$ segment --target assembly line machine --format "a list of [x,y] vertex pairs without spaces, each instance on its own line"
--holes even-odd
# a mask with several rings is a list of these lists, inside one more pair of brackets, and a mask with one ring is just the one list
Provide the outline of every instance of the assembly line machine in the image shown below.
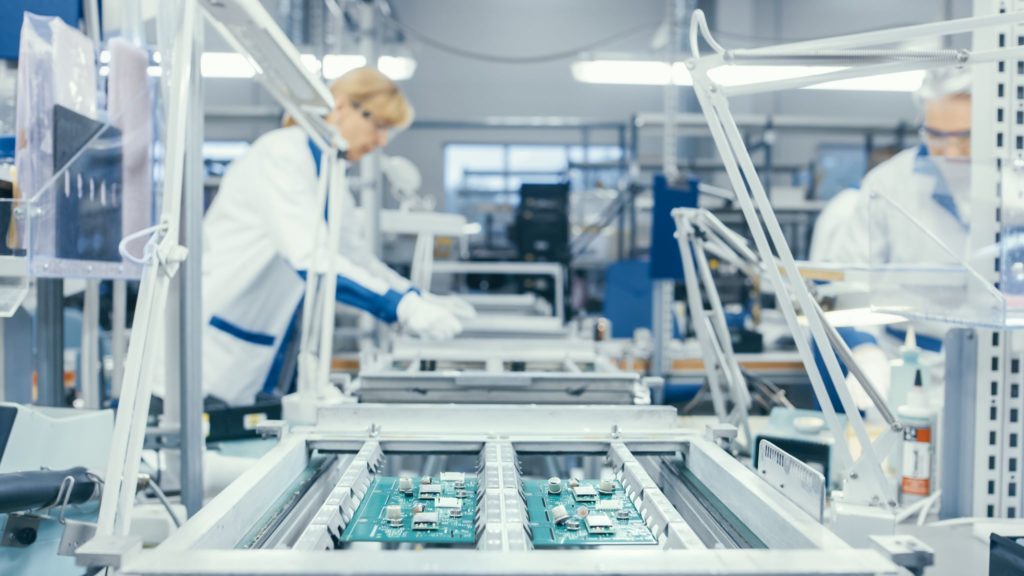
[[904,573],[892,560],[894,543],[879,541],[877,550],[852,548],[778,490],[723,450],[736,431],[728,426],[699,431],[680,428],[673,408],[644,406],[439,405],[347,404],[320,408],[316,425],[299,427],[277,422],[263,424],[263,432],[280,436],[277,444],[261,460],[156,549],[142,549],[136,540],[99,536],[78,550],[79,563],[108,566],[139,576],[242,574],[265,575],[410,574],[689,574],[895,575]]
[[598,349],[598,342],[569,337],[559,339],[535,340],[520,338],[458,340],[456,344],[427,342],[413,339],[397,339],[388,352],[368,355],[361,364],[363,368],[349,391],[362,402],[432,403],[555,404],[651,404],[652,392],[656,397],[663,385],[663,379],[622,371]]
[[[74,550],[79,565],[139,576],[290,575],[405,576],[415,574],[490,575],[884,575],[920,574],[932,554],[914,538],[894,535],[895,508],[877,454],[896,440],[897,422],[873,445],[854,406],[848,410],[863,454],[854,460],[842,435],[835,436],[849,465],[841,496],[827,511],[825,477],[768,442],[757,443],[757,468],[750,468],[729,453],[738,428],[724,423],[702,429],[683,428],[674,408],[650,405],[650,389],[658,384],[606,366],[594,342],[573,339],[560,318],[514,323],[483,322],[474,339],[445,347],[405,341],[361,364],[360,377],[348,384],[359,402],[337,397],[330,374],[335,294],[331,266],[309,281],[301,341],[298,391],[290,397],[298,419],[262,422],[257,430],[278,440],[275,446],[160,545],[146,550],[129,532],[149,403],[154,349],[146,340],[164,334],[163,307],[177,260],[158,257],[147,265],[136,323],[144,319],[131,343],[96,535]],[[333,103],[327,90],[301,64],[300,56],[257,0],[202,0],[203,9],[233,46],[261,64],[258,78],[327,152],[340,148],[320,117]],[[694,61],[698,97],[714,98],[713,133],[732,123],[717,86],[708,87],[704,60]],[[179,34],[177,62],[192,62],[196,6],[187,2]],[[828,349],[829,340],[805,286],[792,283],[820,349]],[[190,67],[176,67],[171,110],[179,123],[186,108]],[[814,364],[800,350],[832,430],[841,430]],[[925,27],[927,31],[967,30],[1005,20],[991,17]],[[159,250],[181,257],[174,226]],[[781,271],[765,265],[779,294],[787,291]],[[775,262],[761,229],[756,239],[765,262]],[[783,250],[787,278],[800,277],[788,250]],[[734,184],[745,207],[750,202],[738,172]],[[320,194],[335,201],[328,176],[322,176]],[[784,307],[793,332],[799,333],[792,302]],[[327,218],[330,237],[340,234],[335,211]],[[837,520],[830,525],[860,537],[843,539],[830,529],[827,516]],[[180,162],[184,145],[176,140],[168,155]],[[173,197],[164,220],[179,221]],[[842,401],[852,406],[847,389],[839,384]],[[745,179],[763,197],[756,177]],[[519,339],[503,342],[512,326]],[[761,214],[773,214],[766,199]]]

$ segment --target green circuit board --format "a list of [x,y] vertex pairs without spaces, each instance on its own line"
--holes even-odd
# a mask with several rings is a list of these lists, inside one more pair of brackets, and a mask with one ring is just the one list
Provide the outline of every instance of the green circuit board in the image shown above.
[[[657,541],[619,482],[613,480],[614,490],[609,493],[600,493],[598,480],[579,480],[579,487],[570,487],[569,481],[563,480],[561,493],[550,494],[547,479],[524,479],[522,483],[534,548],[545,548],[584,547],[608,545],[654,545]],[[564,506],[568,515],[566,521],[557,521],[552,512],[559,505]],[[580,516],[578,512],[581,507],[587,508],[586,516]]]
[[[377,476],[369,486],[352,519],[345,528],[340,539],[344,542],[410,543],[452,545],[473,545],[475,541],[475,519],[477,512],[477,498],[478,480],[474,475],[446,472],[439,477],[429,477],[429,483],[424,483],[421,478],[411,478],[412,490],[400,490],[401,478]],[[400,509],[401,516],[388,518],[389,506],[393,513]]]

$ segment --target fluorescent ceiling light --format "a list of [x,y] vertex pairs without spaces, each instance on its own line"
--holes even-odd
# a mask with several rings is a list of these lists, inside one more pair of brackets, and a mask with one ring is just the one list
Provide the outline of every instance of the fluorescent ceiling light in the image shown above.
[[251,62],[242,54],[231,52],[204,52],[201,57],[201,70],[203,78],[219,78],[246,79],[255,76],[256,71]]
[[[355,68],[365,66],[366,60],[362,55],[342,54],[331,54],[324,57],[322,69],[323,77],[329,80],[334,79]],[[399,56],[380,56],[377,63],[379,70],[394,81],[403,81],[412,77],[416,69],[416,62],[411,58]]]
[[[664,85],[668,82],[670,75],[670,66],[665,62],[646,60],[588,60],[572,62],[572,72],[575,79],[581,82],[599,84],[654,85]],[[692,81],[687,73],[684,78],[676,78],[676,84],[691,85]]]
[[329,54],[324,57],[323,62],[322,70],[324,78],[329,79],[334,79],[339,77],[353,69],[365,66],[366,61],[362,55],[342,54]]
[[[650,60],[595,59],[575,61],[572,65],[572,72],[576,80],[584,83],[638,85],[665,85],[671,77],[677,85],[692,86],[692,79],[683,62],[676,62],[671,67],[665,62]],[[811,76],[841,70],[841,67],[803,66],[748,66],[726,65],[708,71],[711,79],[724,86],[738,86],[755,83]],[[925,75],[925,71],[904,72],[840,80],[809,86],[805,89],[894,92],[913,92],[919,88]]]
[[378,60],[378,69],[394,81],[401,81],[409,79],[414,75],[417,64],[413,58],[401,56],[381,56]]
[[[160,66],[147,66],[147,75],[150,77],[160,77],[162,74],[162,70]],[[98,73],[101,77],[105,77],[109,76],[110,69],[108,64],[102,64],[98,69]]]

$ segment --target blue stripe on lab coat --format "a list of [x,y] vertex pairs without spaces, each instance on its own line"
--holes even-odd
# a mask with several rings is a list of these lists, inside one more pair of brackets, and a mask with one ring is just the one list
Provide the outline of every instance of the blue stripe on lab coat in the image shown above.
[[[337,301],[366,311],[383,321],[390,323],[397,321],[397,306],[405,294],[390,289],[384,294],[379,294],[368,289],[343,276],[339,275],[337,279],[336,296]],[[308,278],[306,271],[297,271],[304,281]]]
[[[829,397],[835,410],[839,413],[846,413],[840,400],[834,384],[828,371],[823,357],[816,344],[812,340],[813,356],[816,365],[825,385]],[[841,327],[836,330],[851,350],[863,344],[877,344],[877,339],[869,333],[861,331],[851,327]],[[848,370],[844,362],[839,358],[840,369],[844,378],[848,375]],[[815,403],[820,410],[816,397]]]
[[275,340],[274,336],[269,334],[251,331],[242,328],[218,316],[212,316],[209,322],[210,326],[218,329],[234,337],[246,342],[263,346],[272,346]]
[[[286,360],[285,356],[295,334],[297,325],[297,319],[302,309],[302,299],[297,305],[287,329],[278,347],[269,372],[262,387],[262,391],[267,394],[272,394],[275,390],[280,380],[282,371]],[[282,392],[287,393],[291,391],[287,389]],[[290,379],[294,379],[294,374],[292,374]]]
[[932,199],[940,207],[952,216],[967,230],[968,224],[959,212],[948,184],[931,159],[927,146],[922,143],[918,148],[915,160],[915,172],[931,176],[936,179],[935,188],[932,193]]
[[311,138],[307,139],[307,143],[314,161],[317,173],[319,174],[321,166],[321,161],[322,155],[321,151]]

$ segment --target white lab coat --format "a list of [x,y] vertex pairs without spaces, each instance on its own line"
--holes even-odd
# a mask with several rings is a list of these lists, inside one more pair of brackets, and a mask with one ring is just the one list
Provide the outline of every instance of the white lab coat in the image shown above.
[[[304,293],[305,274],[314,254],[317,227],[326,227],[323,207],[317,205],[317,164],[304,131],[297,127],[278,129],[263,135],[230,167],[204,220],[203,283],[203,391],[233,405],[249,404],[265,384],[275,356]],[[410,286],[371,255],[360,257],[365,267],[338,253],[333,260],[338,277],[337,300],[369,312],[388,323],[397,320],[397,305]],[[344,191],[345,204],[351,209],[353,202],[344,183],[344,160],[335,160],[342,164],[335,172]],[[343,245],[360,245],[357,237],[347,232]],[[350,220],[351,211],[342,217]]]
[[362,267],[375,276],[387,282],[391,289],[404,293],[413,288],[411,281],[396,272],[378,258],[370,247],[366,229],[366,221],[365,212],[357,204],[355,198],[348,186],[343,188],[342,201],[343,226],[341,232],[341,253],[346,255],[354,264]]
[[[872,292],[884,291],[894,294],[897,300],[911,297],[911,293],[901,296],[897,276],[887,277],[884,268],[905,265],[911,267],[946,266],[967,258],[969,225],[969,191],[965,185],[953,190],[940,173],[925,149],[918,147],[902,151],[869,172],[863,180],[860,190],[844,190],[823,210],[812,241],[811,254],[814,261],[871,266]],[[958,307],[964,296],[939,290],[924,291],[919,286],[912,288],[916,296],[916,306],[939,310]],[[905,326],[866,328],[877,338],[879,346],[892,357],[898,352]],[[913,321],[920,338],[942,339],[949,326],[925,321]],[[941,355],[924,353],[922,361],[930,365],[933,381],[942,381]],[[889,379],[875,376],[876,385]],[[931,238],[922,228],[931,232]]]
[[[811,251],[816,261],[877,266],[889,264],[951,264],[955,259],[931,239],[921,228],[929,230],[951,251],[962,258],[966,255],[968,228],[965,215],[966,203],[961,201],[967,191],[950,191],[925,153],[919,147],[902,151],[866,174],[853,202],[849,193],[842,193],[822,212],[822,219],[816,225],[829,230],[828,234],[814,234]],[[893,205],[899,206],[916,221],[918,225]]]

